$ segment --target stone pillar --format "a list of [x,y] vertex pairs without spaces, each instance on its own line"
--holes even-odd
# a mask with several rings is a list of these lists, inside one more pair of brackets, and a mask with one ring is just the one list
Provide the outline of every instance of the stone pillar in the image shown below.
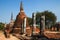
[[42,35],[45,29],[45,15],[43,15],[42,17],[41,15],[40,22],[40,32]]
[[24,19],[24,33],[26,33],[26,16]]
[[36,13],[33,13],[33,29],[34,27],[33,32],[34,33],[36,33]]
[[6,29],[6,25],[7,25],[5,22],[4,26]]
[[43,29],[42,29],[44,32],[45,28],[45,16],[41,16],[42,19]]

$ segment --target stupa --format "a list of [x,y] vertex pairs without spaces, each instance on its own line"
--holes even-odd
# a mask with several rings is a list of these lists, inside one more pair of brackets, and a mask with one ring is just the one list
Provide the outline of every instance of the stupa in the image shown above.
[[20,11],[17,16],[13,27],[13,31],[11,32],[19,34],[24,32],[24,18],[26,18],[26,27],[30,27],[29,26],[28,22],[27,17],[24,12],[22,4],[22,3],[21,1],[20,7]]

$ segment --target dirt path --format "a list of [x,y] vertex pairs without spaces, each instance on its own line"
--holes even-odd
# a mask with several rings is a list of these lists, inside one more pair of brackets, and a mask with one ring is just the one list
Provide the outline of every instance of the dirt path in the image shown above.
[[48,38],[52,38],[59,39],[60,37],[60,32],[51,31],[48,31],[44,32],[44,35],[48,37]]
[[0,40],[21,40],[19,39],[14,36],[10,35],[10,38],[5,38],[5,37],[2,31],[0,31]]

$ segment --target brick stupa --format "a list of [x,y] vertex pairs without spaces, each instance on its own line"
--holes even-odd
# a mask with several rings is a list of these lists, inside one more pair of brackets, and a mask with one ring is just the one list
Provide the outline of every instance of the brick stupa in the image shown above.
[[[24,21],[24,17],[26,17],[27,19],[27,17],[24,12],[22,4],[22,3],[21,1],[20,7],[20,11],[16,18],[13,28],[13,33],[20,33],[18,34],[22,33],[23,30],[22,25]],[[26,27],[29,27],[28,21],[26,21]]]

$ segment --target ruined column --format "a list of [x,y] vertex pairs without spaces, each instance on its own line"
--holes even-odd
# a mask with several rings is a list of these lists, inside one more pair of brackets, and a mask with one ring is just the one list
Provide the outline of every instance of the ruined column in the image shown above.
[[26,33],[26,16],[24,19],[24,33]]
[[45,15],[41,16],[42,19],[43,29],[42,29],[44,32],[45,28]]
[[34,30],[33,28],[33,33],[37,32],[36,31],[36,13],[33,13],[33,26]]
[[6,29],[6,25],[7,25],[5,22],[4,26]]
[[42,17],[41,15],[40,22],[40,32],[42,35],[45,29],[45,15],[43,15]]

